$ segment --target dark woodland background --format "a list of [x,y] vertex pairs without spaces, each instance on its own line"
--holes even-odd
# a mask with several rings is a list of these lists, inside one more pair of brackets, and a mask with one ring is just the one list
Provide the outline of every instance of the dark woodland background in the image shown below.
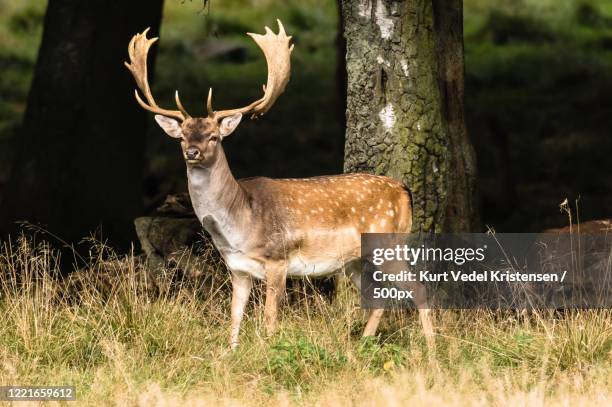
[[[19,207],[1,206],[7,195],[44,179],[44,185],[31,191],[31,204],[68,207],[73,215],[61,221],[90,224],[96,219],[84,219],[79,206],[88,201],[107,210],[90,216],[111,219],[127,205],[134,217],[153,212],[169,193],[186,192],[186,180],[178,143],[164,135],[133,99],[133,82],[123,65],[131,35],[161,20],[161,34],[154,69],[153,91],[160,106],[174,108],[173,91],[178,88],[188,111],[204,115],[204,99],[209,85],[215,89],[215,107],[232,108],[255,99],[266,76],[265,59],[244,32],[259,32],[280,17],[296,43],[290,84],[270,113],[256,123],[245,119],[236,133],[223,142],[234,176],[304,177],[342,172],[344,147],[343,53],[339,33],[338,5],[332,0],[283,1],[279,0],[194,2],[166,0],[159,16],[160,0],[152,1],[146,13],[140,0],[129,6],[95,10],[87,17],[93,20],[120,12],[126,24],[90,33],[87,21],[60,8],[57,15],[45,17],[45,0],[0,0],[0,207],[11,221],[21,220]],[[526,232],[567,225],[567,216],[558,209],[563,199],[578,203],[580,221],[609,217],[612,200],[612,1],[564,0],[513,0],[497,1],[465,0],[464,11],[467,128],[477,153],[480,221],[500,232]],[[59,93],[78,92],[83,103],[77,106],[56,104],[48,109],[48,122],[29,122],[24,116],[45,20],[54,17],[47,30],[49,37],[74,36],[75,43],[100,38],[119,47],[91,49],[91,55],[79,56],[92,63],[71,65],[69,42],[49,52],[66,53],[65,67],[38,67],[41,80],[59,73],[66,76],[66,86],[45,89],[29,97],[40,102]],[[48,160],[51,169],[75,155],[70,179],[55,178],[52,169],[43,174],[15,164],[23,160]],[[85,129],[92,120],[97,124],[93,133],[83,132],[80,145],[60,149],[63,129]],[[98,231],[121,246],[135,238],[132,230],[121,230],[126,220],[119,220],[115,229]],[[75,179],[88,185],[89,197],[77,200],[67,186]],[[109,81],[119,81],[129,91],[119,94],[110,94]],[[41,225],[53,233],[58,225]],[[116,72],[105,69],[116,64]],[[55,203],[45,200],[53,195]]]

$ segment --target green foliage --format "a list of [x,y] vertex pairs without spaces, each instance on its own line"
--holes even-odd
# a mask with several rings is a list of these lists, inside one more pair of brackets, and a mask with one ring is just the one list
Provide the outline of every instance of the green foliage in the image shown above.
[[612,170],[603,152],[612,148],[609,130],[612,126],[611,116],[607,113],[612,85],[612,2],[576,0],[543,1],[521,0],[494,3],[473,0],[465,3],[466,108],[469,131],[476,145],[479,170],[479,183],[483,199],[481,206],[484,221],[500,230],[536,231],[561,224],[563,220],[553,207],[565,197],[576,198],[580,196],[588,218],[608,217],[609,213],[599,202],[612,200],[612,182],[604,175]]
[[583,26],[594,28],[605,28],[605,26],[610,24],[610,20],[604,16],[596,5],[589,1],[585,1],[583,2],[579,2],[576,6],[576,22]]
[[361,339],[357,351],[358,358],[366,364],[373,373],[380,373],[398,367],[403,367],[407,357],[405,346],[392,343],[388,343],[380,344],[378,337],[366,337]]
[[515,367],[519,366],[523,363],[529,363],[538,359],[542,355],[538,355],[537,343],[531,332],[520,329],[509,335],[498,338],[498,340],[490,345],[493,350],[492,362],[495,367]]
[[474,37],[481,41],[490,41],[497,45],[504,44],[515,41],[526,41],[534,43],[543,42],[551,42],[555,40],[556,36],[546,24],[546,22],[539,21],[529,16],[519,16],[506,14],[498,10],[493,10],[485,23]]
[[9,28],[16,34],[34,34],[41,28],[44,17],[44,12],[39,8],[31,6],[27,6],[27,7],[17,12],[9,17],[8,24]]
[[[509,0],[498,2],[471,0],[464,2],[467,125],[476,146],[484,221],[500,230],[536,231],[563,222],[555,207],[563,198],[581,196],[587,216],[593,218],[610,216],[602,202],[612,201],[612,183],[607,153],[612,147],[612,117],[608,111],[612,85],[612,0]],[[259,96],[267,71],[259,50],[243,32],[261,32],[264,24],[275,28],[275,18],[281,18],[294,38],[293,71],[289,86],[269,115],[255,123],[245,120],[238,133],[227,140],[225,145],[235,176],[304,176],[341,172],[344,140],[335,77],[337,13],[335,0],[186,1],[166,0],[153,87],[160,105],[173,106],[174,90],[178,88],[188,109],[195,114],[203,114],[203,100],[209,85],[215,89],[214,104],[220,108],[242,105]],[[0,6],[0,186],[5,182],[14,154],[41,36],[46,2],[38,0],[3,0]],[[175,146],[160,133],[151,118],[146,167],[147,202],[156,202],[167,192],[184,189],[184,168]],[[208,42],[244,47],[244,59],[204,58],[201,49]]]
[[295,338],[290,338],[282,337],[272,344],[269,349],[268,364],[266,371],[273,376],[275,382],[288,389],[294,389],[299,386],[304,390],[308,390],[308,384],[314,378],[321,375],[327,375],[332,372],[340,370],[347,362],[347,358],[339,352],[331,352],[319,345],[313,343],[301,336]]

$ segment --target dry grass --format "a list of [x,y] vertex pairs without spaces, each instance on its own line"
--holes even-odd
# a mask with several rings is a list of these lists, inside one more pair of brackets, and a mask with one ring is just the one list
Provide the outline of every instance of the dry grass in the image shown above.
[[437,347],[435,355],[428,355],[415,315],[399,312],[385,319],[379,338],[364,341],[358,337],[364,320],[356,292],[346,287],[341,289],[332,305],[315,296],[284,307],[279,334],[267,339],[263,335],[261,292],[256,293],[244,325],[241,348],[235,352],[228,351],[229,295],[224,271],[200,284],[182,278],[176,269],[161,278],[152,278],[136,256],[118,257],[103,247],[93,250],[88,267],[68,280],[59,277],[57,255],[44,244],[36,245],[23,239],[14,245],[4,244],[0,252],[0,385],[76,385],[80,404],[139,405],[340,405],[405,405],[411,403],[441,405],[607,405],[612,401],[612,317],[610,310],[534,314],[525,319],[511,312],[471,311],[444,311],[436,315]]

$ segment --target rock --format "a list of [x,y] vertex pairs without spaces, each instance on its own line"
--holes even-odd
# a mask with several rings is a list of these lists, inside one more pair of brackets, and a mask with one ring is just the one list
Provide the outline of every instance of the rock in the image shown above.
[[[543,232],[549,236],[546,240],[546,250],[549,256],[546,260],[547,266],[553,269],[570,270],[571,274],[568,280],[568,286],[580,287],[579,291],[583,297],[585,303],[594,308],[609,308],[611,287],[607,282],[610,271],[610,260],[612,256],[612,219],[602,219],[583,222],[575,226],[552,229],[548,229]],[[567,298],[571,298],[569,294],[564,294]]]
[[158,213],[167,214],[173,216],[195,217],[195,216],[189,195],[186,193],[181,193],[183,194],[169,195],[167,196],[164,202],[157,210]]
[[206,254],[206,264],[217,265],[220,261],[219,256],[209,239],[204,235],[202,227],[195,217],[181,218],[162,216],[154,216],[150,217],[142,217],[135,219],[134,223],[141,246],[147,258],[147,266],[158,273],[167,265],[176,265],[186,271],[188,275],[196,276],[202,274],[203,270],[197,270],[193,268],[196,254]]
[[612,219],[602,219],[600,220],[594,220],[580,223],[579,225],[572,225],[572,227],[568,226],[560,228],[553,228],[544,230],[543,233],[570,233],[570,231],[574,233],[601,233],[612,232]]

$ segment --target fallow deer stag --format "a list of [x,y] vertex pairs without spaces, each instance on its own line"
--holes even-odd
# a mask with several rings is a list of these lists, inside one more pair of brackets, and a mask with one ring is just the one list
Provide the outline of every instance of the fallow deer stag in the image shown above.
[[[265,35],[248,33],[262,50],[267,62],[268,74],[263,96],[247,106],[235,109],[214,111],[212,107],[212,88],[208,93],[206,117],[191,117],[182,105],[177,92],[175,98],[178,110],[163,109],[156,104],[147,80],[147,53],[157,38],[147,39],[147,30],[134,36],[128,47],[130,63],[126,63],[146,101],[135,91],[136,99],[143,108],[156,114],[155,120],[168,135],[179,140],[186,163],[189,192],[196,215],[213,240],[231,273],[232,284],[231,323],[230,344],[233,349],[238,345],[239,329],[254,278],[266,280],[265,323],[268,333],[275,331],[279,303],[285,291],[286,278],[305,276],[314,277],[327,276],[343,270],[349,274],[356,285],[360,287],[360,233],[408,233],[412,223],[410,194],[403,184],[390,178],[366,174],[349,174],[298,179],[272,179],[261,177],[236,180],[229,168],[221,142],[236,129],[243,115],[250,114],[256,119],[266,113],[284,90],[290,75],[290,56],[293,48],[281,22],[277,19],[280,33],[275,34],[267,26]],[[416,300],[425,334],[431,342],[432,327],[423,290],[418,290]],[[362,335],[374,335],[384,310],[372,310]]]

